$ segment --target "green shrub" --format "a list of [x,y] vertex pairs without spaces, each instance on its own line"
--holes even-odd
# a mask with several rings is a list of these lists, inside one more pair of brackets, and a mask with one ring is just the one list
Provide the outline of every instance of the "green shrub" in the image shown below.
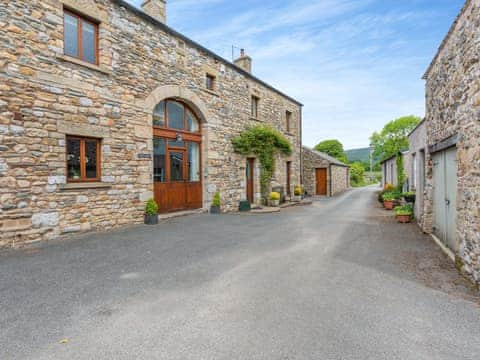
[[362,186],[364,183],[364,178],[365,170],[362,164],[358,162],[356,163],[351,164],[350,169],[350,179],[352,186]]
[[404,205],[395,207],[395,209],[394,210],[396,215],[412,215],[413,213],[413,206],[410,204],[406,204]]
[[145,214],[148,215],[154,215],[158,214],[158,205],[154,199],[149,199],[146,204],[145,210]]
[[393,191],[388,191],[384,192],[383,196],[383,200],[386,201],[393,201],[401,199],[402,193],[397,190],[391,190]]
[[277,200],[280,200],[280,193],[276,192],[271,192],[269,198],[271,198],[269,199],[273,201]]
[[214,207],[220,207],[221,205],[221,199],[219,191],[218,193],[217,191],[214,195],[213,199],[212,204]]

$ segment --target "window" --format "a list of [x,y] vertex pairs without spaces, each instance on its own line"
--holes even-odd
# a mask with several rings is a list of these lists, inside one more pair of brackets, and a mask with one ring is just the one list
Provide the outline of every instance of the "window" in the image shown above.
[[291,131],[291,122],[292,112],[288,111],[286,111],[286,131],[289,132]]
[[200,132],[200,124],[198,120],[188,108],[183,103],[172,100],[166,100],[159,103],[155,108],[153,114],[153,126],[156,127],[169,128],[175,130],[179,130],[193,132]]
[[215,89],[215,76],[208,74],[206,76],[206,88],[209,90],[214,91]]
[[98,24],[94,23],[66,10],[64,13],[64,54],[94,64],[98,64]]
[[251,116],[256,119],[258,118],[258,110],[259,98],[255,96],[252,96],[251,99]]
[[68,181],[74,182],[99,181],[101,176],[100,171],[100,139],[79,137],[71,136],[67,136],[67,177]]

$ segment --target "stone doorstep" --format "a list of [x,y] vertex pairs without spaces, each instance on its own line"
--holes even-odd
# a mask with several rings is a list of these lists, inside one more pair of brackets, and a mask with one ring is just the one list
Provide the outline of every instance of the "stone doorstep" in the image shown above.
[[208,213],[206,209],[197,209],[195,210],[190,210],[175,212],[174,213],[160,214],[159,213],[158,218],[160,221],[180,217],[198,214]]

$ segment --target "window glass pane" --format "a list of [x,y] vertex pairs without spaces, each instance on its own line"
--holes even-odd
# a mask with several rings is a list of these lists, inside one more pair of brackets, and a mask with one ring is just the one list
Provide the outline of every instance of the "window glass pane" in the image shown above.
[[77,18],[65,13],[64,16],[64,51],[66,55],[77,57],[79,56],[78,51],[78,20]]
[[184,179],[183,169],[184,161],[184,153],[182,152],[170,152],[170,181],[183,181]]
[[165,125],[165,102],[163,101],[158,104],[154,110],[153,117],[153,126],[160,126],[164,127]]
[[189,142],[188,145],[188,171],[189,179],[187,179],[191,182],[196,182],[200,181],[200,160],[199,143]]
[[187,122],[188,130],[194,132],[198,132],[199,130],[199,125],[198,121],[193,115],[190,111],[187,110]]
[[171,147],[180,147],[184,148],[185,146],[185,142],[183,141],[172,140],[168,140],[168,146]]
[[251,115],[252,117],[257,118],[258,112],[258,97],[257,99],[254,95],[252,98],[251,107]]
[[83,60],[94,64],[97,62],[96,57],[96,35],[95,26],[87,22],[83,22],[82,25],[83,47]]
[[98,159],[97,146],[98,141],[94,140],[86,139],[85,142],[85,162],[86,174],[86,178],[90,179],[94,179],[98,177],[97,170],[97,163]]
[[81,174],[80,165],[80,140],[78,139],[67,138],[67,175],[69,179],[77,180],[80,179]]
[[165,140],[161,138],[154,138],[153,142],[154,152],[154,182],[166,182],[165,151]]
[[167,102],[168,120],[168,126],[169,128],[178,129],[184,129],[184,107],[180,104],[172,101]]
[[210,90],[214,90],[214,77],[209,75],[207,75],[206,78],[206,88]]

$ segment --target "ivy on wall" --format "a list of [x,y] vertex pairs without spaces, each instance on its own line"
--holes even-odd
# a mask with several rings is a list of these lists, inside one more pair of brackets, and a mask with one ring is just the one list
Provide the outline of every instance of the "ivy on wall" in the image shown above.
[[269,188],[270,184],[275,168],[275,155],[279,153],[288,157],[292,152],[292,147],[288,140],[279,132],[268,126],[259,125],[248,128],[232,140],[233,145],[235,152],[245,155],[255,155],[259,161],[260,167],[260,180],[262,196],[264,200],[268,200]]

